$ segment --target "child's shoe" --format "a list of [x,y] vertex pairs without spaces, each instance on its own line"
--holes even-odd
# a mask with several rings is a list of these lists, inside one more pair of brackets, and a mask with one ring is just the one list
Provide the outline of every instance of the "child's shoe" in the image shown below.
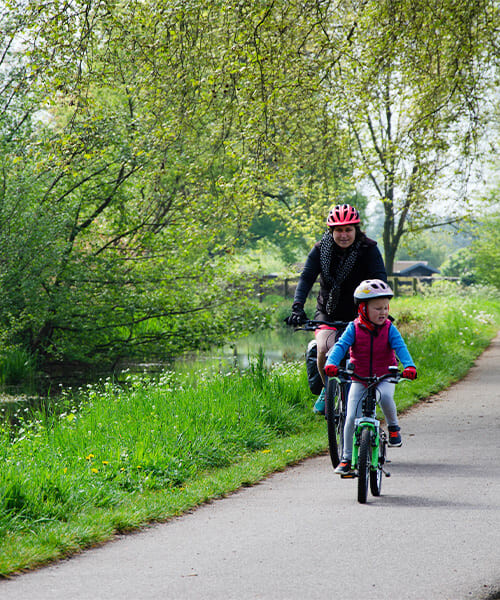
[[400,432],[400,427],[398,426],[390,426],[388,427],[389,433],[388,445],[391,447],[400,447],[402,444],[402,440]]
[[324,415],[325,413],[325,388],[323,388],[315,403],[313,410],[314,413]]
[[336,473],[341,475],[342,476],[348,475],[352,473],[351,465],[351,461],[347,459],[342,459],[341,461],[334,471]]

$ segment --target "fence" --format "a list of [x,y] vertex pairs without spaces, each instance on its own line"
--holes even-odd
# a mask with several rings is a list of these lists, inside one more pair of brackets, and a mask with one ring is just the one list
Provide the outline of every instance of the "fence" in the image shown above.
[[[433,282],[444,279],[453,279],[455,278],[433,277],[408,277],[392,276],[388,278],[388,282],[394,292],[395,297],[406,295],[415,295],[421,292],[423,285],[432,285]],[[282,296],[286,299],[293,298],[299,278],[299,276],[286,278],[282,278],[276,275],[265,275],[260,280],[260,294],[274,294]],[[317,282],[313,288],[313,293],[319,285]]]

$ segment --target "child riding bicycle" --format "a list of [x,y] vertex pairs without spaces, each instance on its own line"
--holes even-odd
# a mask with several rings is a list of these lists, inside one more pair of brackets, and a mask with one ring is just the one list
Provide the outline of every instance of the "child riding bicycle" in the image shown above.
[[[350,323],[329,354],[325,368],[325,372],[328,377],[335,377],[338,373],[339,365],[350,348],[350,360],[356,373],[363,377],[384,375],[389,372],[389,366],[397,365],[396,355],[404,366],[402,377],[414,380],[417,376],[417,371],[412,358],[401,335],[389,317],[389,300],[394,296],[391,288],[383,280],[373,279],[361,282],[354,292],[354,300],[358,307],[358,317]],[[349,390],[346,419],[344,430],[343,458],[334,472],[344,475],[351,473],[352,445],[355,419],[362,415],[362,398],[365,387],[363,383],[354,379]],[[400,430],[394,398],[395,384],[385,380],[378,385],[377,390],[380,397],[380,405],[387,421],[389,433],[389,446],[398,447],[402,445]]]

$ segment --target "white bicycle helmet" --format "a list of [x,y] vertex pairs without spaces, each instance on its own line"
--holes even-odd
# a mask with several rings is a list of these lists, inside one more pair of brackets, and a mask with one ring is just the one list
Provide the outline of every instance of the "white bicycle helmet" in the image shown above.
[[363,280],[357,287],[354,292],[354,298],[356,305],[360,302],[379,297],[391,298],[395,295],[389,285],[380,279]]

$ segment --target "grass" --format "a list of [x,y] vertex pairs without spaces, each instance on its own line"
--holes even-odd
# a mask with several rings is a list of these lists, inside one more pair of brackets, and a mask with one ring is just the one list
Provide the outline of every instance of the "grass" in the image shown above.
[[[324,421],[311,416],[312,397],[308,389],[304,366],[300,363],[287,363],[266,368],[261,356],[254,359],[248,369],[231,373],[202,371],[195,373],[164,372],[156,381],[130,375],[124,385],[118,386],[109,380],[79,391],[65,390],[57,412],[43,411],[18,415],[20,424],[14,429],[4,425],[0,437],[0,571],[3,576],[55,560],[111,538],[115,533],[133,530],[153,521],[164,521],[202,503],[258,481],[277,470],[327,449]],[[397,387],[396,397],[400,411],[444,388],[464,375],[497,331],[500,320],[500,303],[489,300],[487,292],[476,290],[463,295],[445,288],[432,295],[397,299],[391,308],[419,369],[419,379]]]

